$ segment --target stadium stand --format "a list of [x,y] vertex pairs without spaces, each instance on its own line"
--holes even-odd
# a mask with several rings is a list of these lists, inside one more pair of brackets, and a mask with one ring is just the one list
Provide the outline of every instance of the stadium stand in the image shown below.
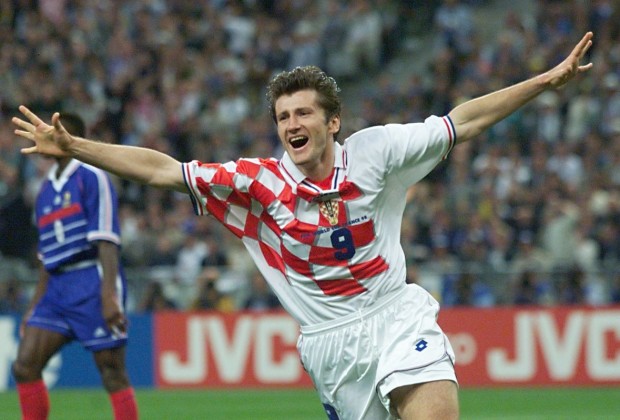
[[[412,269],[410,278],[432,291],[444,305],[557,304],[583,303],[601,305],[617,301],[620,272],[620,8],[617,2],[543,1],[454,0],[420,2],[420,6],[397,0],[208,1],[178,0],[82,1],[4,1],[0,7],[0,282],[0,308],[14,308],[5,301],[29,293],[35,259],[35,238],[30,225],[33,196],[50,163],[44,159],[22,158],[10,121],[20,103],[26,103],[41,116],[59,110],[78,112],[88,121],[92,136],[110,142],[153,147],[185,160],[224,161],[243,156],[278,156],[282,153],[264,102],[265,82],[277,71],[301,64],[319,64],[339,80],[345,99],[343,134],[376,123],[418,121],[430,114],[442,114],[461,101],[520,80],[553,65],[587,29],[596,32],[589,58],[596,64],[592,72],[566,89],[547,94],[490,130],[481,141],[461,145],[413,191],[403,227],[403,244]],[[123,256],[132,285],[132,310],[161,307],[147,304],[145,294],[155,291],[166,307],[190,308],[205,269],[218,268],[217,290],[241,308],[247,300],[254,269],[239,242],[208,218],[194,217],[188,197],[117,181],[122,202]]]

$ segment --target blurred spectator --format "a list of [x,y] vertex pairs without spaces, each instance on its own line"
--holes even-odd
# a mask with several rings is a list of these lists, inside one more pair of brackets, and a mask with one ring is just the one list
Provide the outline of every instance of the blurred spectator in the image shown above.
[[139,312],[155,312],[165,310],[173,310],[177,309],[176,305],[172,300],[168,298],[164,292],[164,289],[160,281],[151,281],[143,293],[142,299],[137,308]]
[[257,270],[251,277],[251,294],[246,300],[242,307],[244,310],[260,311],[276,309],[281,307],[280,303],[276,296],[272,293],[265,280]]
[[[14,141],[9,121],[19,104],[29,102],[36,113],[79,108],[87,117],[93,136],[107,141],[152,147],[169,152],[180,160],[225,161],[237,156],[279,157],[282,153],[271,121],[264,114],[264,84],[273,73],[303,63],[319,64],[346,86],[343,93],[351,98],[350,120],[357,130],[367,125],[414,121],[432,113],[441,115],[464,99],[510,84],[557,61],[570,43],[588,29],[595,28],[595,41],[588,54],[595,65],[590,74],[568,89],[548,93],[486,132],[487,140],[462,144],[418,186],[403,221],[403,247],[409,264],[419,264],[416,280],[440,299],[443,286],[471,268],[488,272],[479,279],[496,291],[499,303],[515,300],[503,285],[505,273],[536,269],[540,278],[535,283],[546,284],[551,268],[575,261],[585,273],[586,302],[599,304],[611,301],[612,282],[620,267],[620,84],[617,2],[527,2],[528,8],[495,1],[445,0],[415,4],[396,0],[312,1],[155,1],[129,0],[122,2],[61,2],[0,1],[0,84],[0,253],[32,264],[35,235],[31,224],[32,200],[46,171],[46,160],[23,161],[19,149],[24,143]],[[124,181],[119,186],[123,240],[122,258],[128,268],[167,267],[156,278],[168,279],[169,264],[178,265],[176,282],[165,280],[180,309],[189,305],[196,292],[196,278],[204,267],[227,266],[222,285],[242,297],[254,267],[237,240],[194,226],[191,203]],[[501,28],[486,26],[490,12]],[[200,233],[191,238],[177,236],[194,229]],[[351,128],[343,126],[342,139]]]
[[568,305],[581,305],[586,303],[586,294],[585,273],[577,267],[571,267],[566,272],[561,274],[558,284],[558,303]]
[[178,305],[183,308],[188,306],[196,293],[199,293],[197,282],[198,277],[201,273],[203,261],[208,254],[208,248],[205,241],[202,238],[199,232],[193,230],[193,228],[188,228],[189,230],[186,235],[185,240],[178,252],[175,265],[175,275],[176,285],[178,289],[176,294],[178,301]]
[[308,4],[308,9],[303,17],[297,22],[292,31],[290,52],[288,61],[287,68],[294,68],[299,66],[312,65],[323,67],[323,55],[324,48],[321,42],[321,34],[323,30],[323,23],[321,20],[321,13],[319,9],[320,2],[314,1]]
[[0,282],[0,314],[7,314],[20,315],[24,314],[28,306],[29,300],[19,281],[12,279],[9,280]]
[[561,107],[559,95],[556,91],[546,91],[536,99],[537,110],[535,128],[534,134],[536,138],[553,145],[557,144],[562,138],[563,119],[561,115]]
[[549,171],[557,174],[562,181],[572,190],[574,190],[582,186],[584,178],[582,158],[575,152],[575,146],[565,141],[559,141],[554,146],[554,154],[549,159],[547,165]]
[[609,218],[604,218],[597,226],[594,236],[600,246],[599,260],[603,268],[608,268],[617,267],[617,265],[620,260],[620,221]]
[[515,305],[535,305],[548,304],[549,302],[550,288],[549,282],[541,281],[541,279],[535,271],[525,270],[520,273],[516,279],[515,288],[512,301]]
[[[32,222],[32,210],[31,203],[27,203],[21,189],[18,188],[17,172],[10,168],[2,168],[3,164],[0,160],[0,177],[4,178],[5,184],[0,183],[0,253],[6,256],[11,257],[20,258],[30,262],[35,261],[35,248],[37,240],[37,234]],[[3,173],[8,175],[2,177]]]
[[178,250],[173,241],[169,236],[162,234],[156,238],[153,250],[148,255],[146,263],[149,266],[174,266],[177,261],[177,254]]
[[202,268],[209,267],[214,267],[218,268],[223,269],[229,265],[229,260],[226,251],[226,247],[224,243],[223,244],[221,238],[216,238],[215,235],[211,235],[206,238],[206,242],[208,250],[208,254],[204,258],[201,263]]
[[495,305],[495,299],[491,290],[485,283],[481,281],[478,275],[470,272],[466,272],[458,276],[453,283],[449,285],[449,288],[444,289],[443,298],[443,304],[451,306],[464,306],[487,307]]
[[577,240],[577,225],[580,215],[579,210],[573,202],[557,195],[553,194],[547,198],[543,222],[544,227],[541,233],[542,245],[549,260],[549,264],[554,268],[562,267],[573,262],[575,257],[574,252]]
[[549,273],[552,268],[551,260],[545,251],[535,244],[535,238],[532,232],[524,231],[519,234],[518,241],[518,245],[510,266],[510,271],[517,274],[520,274],[526,271],[533,271],[541,273]]
[[408,264],[407,267],[406,283],[409,284],[417,284],[419,285],[420,280],[418,270],[415,264]]
[[603,93],[601,130],[604,135],[611,135],[619,131],[620,131],[620,75],[610,72],[604,76],[602,85]]
[[369,0],[353,0],[350,5],[347,12],[348,30],[344,40],[344,52],[347,58],[351,61],[353,74],[359,74],[360,70],[367,71],[373,71],[377,69],[380,63],[382,49],[383,23],[379,9],[373,8]]
[[225,127],[229,127],[237,124],[249,115],[250,109],[250,104],[246,96],[240,91],[239,86],[235,83],[229,80],[225,85],[223,94],[216,103],[215,116],[215,121],[219,124]]
[[616,274],[615,278],[613,280],[611,285],[610,296],[610,303],[615,304],[620,304],[620,274]]
[[35,247],[37,240],[37,233],[32,223],[33,218],[32,211],[32,197],[27,196],[22,187],[22,171],[27,163],[14,145],[15,142],[7,125],[0,121],[0,239],[0,253],[9,257],[21,258],[30,261],[34,261]]
[[491,229],[489,237],[489,250],[486,261],[488,265],[488,269],[496,273],[506,273],[510,268],[511,261],[513,254],[511,233],[507,226],[496,216],[492,218],[490,225],[491,225]]
[[233,312],[236,308],[234,300],[232,297],[221,292],[218,289],[217,283],[220,278],[220,271],[216,268],[209,267],[204,269],[197,280],[197,293],[189,308],[192,310],[213,310],[225,313]]
[[596,124],[598,116],[601,112],[601,101],[593,90],[593,82],[590,80],[584,80],[579,86],[579,92],[567,105],[566,125],[565,132],[566,141],[572,144],[580,143],[590,133],[596,130]]
[[247,6],[243,2],[233,1],[228,1],[226,5],[221,22],[223,28],[227,36],[228,50],[234,54],[242,57],[246,52],[252,48],[257,29],[256,24],[256,20],[251,17]]
[[437,235],[432,238],[432,249],[428,260],[419,265],[419,284],[426,289],[442,303],[446,297],[449,301],[452,296],[443,296],[449,291],[456,280],[460,270],[458,258],[450,252],[449,247],[448,236]]
[[465,56],[472,51],[472,43],[474,36],[474,22],[471,7],[460,0],[443,0],[440,5],[435,14],[434,23],[442,45],[454,51],[459,56]]

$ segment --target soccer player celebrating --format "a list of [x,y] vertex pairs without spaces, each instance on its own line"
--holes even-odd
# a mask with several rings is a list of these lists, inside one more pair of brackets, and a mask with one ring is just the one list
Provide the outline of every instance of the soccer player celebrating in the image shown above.
[[[115,419],[132,420],[138,417],[134,393],[125,370],[126,321],[124,311],[126,293],[125,282],[119,261],[120,234],[115,190],[107,174],[103,171],[90,165],[86,165],[67,156],[56,156],[56,163],[52,168],[37,197],[35,211],[39,237],[40,278],[29,310],[23,319],[20,331],[21,337],[17,358],[13,365],[23,420],[47,420],[50,409],[48,393],[42,378],[42,371],[52,356],[70,341],[77,340],[88,350],[92,352],[104,386],[110,397]],[[85,124],[77,114],[63,114],[63,123],[70,132],[85,136]]]
[[416,284],[406,284],[405,257],[400,245],[400,226],[409,187],[427,175],[457,144],[471,139],[548,89],[557,88],[593,66],[579,64],[592,43],[592,34],[587,32],[563,62],[544,73],[517,84],[461,104],[444,117],[431,116],[421,123],[393,124],[368,128],[351,135],[342,145],[335,141],[340,129],[340,102],[336,82],[316,67],[301,67],[275,75],[268,87],[270,109],[285,152],[281,159],[243,159],[226,163],[179,162],[172,157],[150,149],[100,143],[72,135],[63,125],[60,114],[53,114],[50,126],[25,107],[19,107],[26,119],[14,118],[17,134],[35,143],[22,151],[62,157],[72,157],[139,183],[188,193],[198,215],[211,214],[241,239],[284,307],[301,325],[298,347],[304,367],[311,376],[329,419],[458,419],[459,412],[453,348],[435,320],[440,306],[430,295]]

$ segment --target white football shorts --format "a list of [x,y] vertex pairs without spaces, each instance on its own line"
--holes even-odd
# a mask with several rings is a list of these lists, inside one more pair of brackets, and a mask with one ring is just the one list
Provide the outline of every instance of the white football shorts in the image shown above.
[[370,419],[396,419],[390,411],[389,393],[397,387],[440,380],[457,381],[454,368],[454,352],[446,336],[437,323],[439,304],[428,292],[413,283],[394,293],[385,297],[374,306],[334,321],[317,325],[302,327],[297,345],[303,366],[312,378],[329,419],[351,420]]

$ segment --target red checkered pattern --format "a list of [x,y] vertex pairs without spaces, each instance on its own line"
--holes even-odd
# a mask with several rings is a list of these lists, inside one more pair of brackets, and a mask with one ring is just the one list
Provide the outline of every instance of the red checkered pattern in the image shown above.
[[[192,196],[197,214],[209,213],[240,238],[248,237],[259,242],[263,258],[269,266],[278,270],[290,280],[300,276],[310,279],[327,295],[354,295],[367,290],[358,280],[371,278],[388,269],[386,262],[378,255],[364,259],[370,252],[355,252],[361,256],[350,260],[339,260],[333,257],[336,251],[329,239],[329,234],[335,230],[319,210],[318,194],[309,189],[297,195],[294,185],[287,183],[277,161],[272,159],[241,159],[234,163],[218,164],[205,164],[195,161],[184,165],[186,179],[192,179]],[[352,235],[354,249],[359,250],[370,250],[375,237],[373,220],[366,220],[357,224],[348,224],[350,220],[345,203],[358,198],[363,194],[352,184],[345,180],[340,183],[338,207],[338,226],[346,226]]]
[[197,215],[210,214],[241,239],[258,267],[286,309],[303,325],[339,318],[368,305],[385,294],[400,288],[405,280],[405,259],[400,243],[400,225],[405,205],[407,188],[424,177],[449,153],[456,140],[454,128],[449,118],[430,117],[423,123],[374,127],[353,134],[342,146],[336,143],[334,169],[330,179],[318,185],[307,179],[286,153],[282,159],[246,159],[220,164],[207,164],[196,161],[183,164],[183,173]]

